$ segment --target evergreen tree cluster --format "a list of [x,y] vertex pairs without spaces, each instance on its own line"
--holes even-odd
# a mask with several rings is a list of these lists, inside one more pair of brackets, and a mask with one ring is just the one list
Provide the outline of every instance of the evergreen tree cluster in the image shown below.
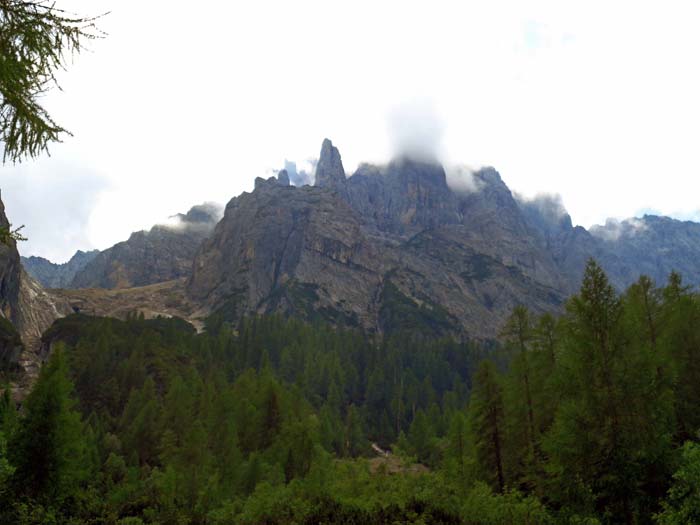
[[[555,524],[651,523],[672,524],[700,522],[699,369],[696,358],[700,335],[700,299],[674,273],[662,289],[643,277],[620,296],[594,261],[589,262],[580,292],[569,300],[562,315],[534,317],[524,306],[515,308],[503,327],[499,344],[422,339],[412,330],[375,341],[358,332],[273,316],[247,318],[235,327],[220,322],[201,335],[183,320],[130,316],[126,321],[75,314],[57,322],[43,337],[53,350],[35,386],[18,412],[6,390],[0,402],[0,522],[84,524],[372,523]],[[378,449],[392,450],[388,456],[374,452]]]

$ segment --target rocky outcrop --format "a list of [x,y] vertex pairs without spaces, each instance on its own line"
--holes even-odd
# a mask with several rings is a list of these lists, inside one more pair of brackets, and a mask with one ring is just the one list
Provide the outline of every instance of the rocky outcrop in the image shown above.
[[53,263],[47,259],[37,256],[21,257],[21,261],[22,265],[29,275],[37,281],[44,287],[49,288],[63,288],[70,287],[75,275],[79,272],[93,259],[97,256],[100,250],[94,250],[86,252],[79,250],[65,263],[59,264]]
[[447,186],[445,171],[442,166],[405,159],[398,159],[385,166],[362,165],[347,181],[347,200],[358,214],[363,217],[367,225],[380,231],[402,236],[410,236],[426,228],[433,228],[460,222],[457,199]]
[[342,317],[351,324],[369,324],[374,312],[374,295],[383,274],[381,254],[375,251],[376,246],[368,240],[354,211],[336,193],[324,188],[306,186],[301,188],[276,184],[261,185],[252,193],[245,193],[229,202],[222,220],[217,226],[212,236],[204,242],[196,258],[188,288],[191,296],[215,309],[223,309],[231,319],[253,312],[260,313],[279,311],[311,318],[317,313],[330,320]]
[[493,168],[475,173],[482,187],[479,195],[457,194],[448,187],[444,169],[439,165],[399,158],[385,166],[364,165],[346,180],[338,151],[326,139],[317,168],[315,187],[295,187],[262,180],[253,191],[230,200],[221,223],[199,249],[188,286],[190,296],[231,322],[249,313],[281,312],[306,318],[360,327],[370,332],[385,333],[408,327],[433,335],[448,334],[494,337],[504,316],[515,304],[530,304],[537,312],[559,307],[564,298],[557,268],[548,252],[540,245],[514,199]]
[[[23,391],[22,384],[29,384],[38,373],[41,359],[38,343],[42,333],[59,317],[68,313],[68,305],[48,293],[22,269],[15,241],[0,244],[0,323],[0,370],[17,372],[22,382],[18,388]],[[9,228],[9,222],[6,216],[3,203],[0,199],[0,227]]]
[[193,258],[202,241],[210,234],[219,217],[218,208],[214,205],[202,205],[193,207],[187,214],[178,214],[172,218],[171,224],[154,226],[150,231],[134,232],[129,239],[99,253],[81,270],[77,272],[70,284],[70,288],[126,288],[168,281],[190,275]]
[[[18,313],[18,301],[21,277],[21,266],[19,254],[17,250],[16,242],[10,239],[7,243],[0,242],[0,315],[11,321],[16,320]],[[10,230],[10,223],[6,215],[4,205],[0,197],[0,227],[6,230]]]
[[322,188],[327,188],[337,192],[342,196],[347,196],[347,192],[346,187],[347,183],[346,176],[339,151],[332,143],[329,139],[324,139],[321,150],[315,173],[315,186]]

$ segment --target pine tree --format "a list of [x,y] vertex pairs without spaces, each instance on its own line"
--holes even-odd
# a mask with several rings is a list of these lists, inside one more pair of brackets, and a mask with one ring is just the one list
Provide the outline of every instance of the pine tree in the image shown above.
[[280,432],[282,420],[278,394],[274,386],[269,384],[266,391],[262,408],[261,409],[261,420],[259,429],[259,448],[264,449],[270,446],[275,438]]
[[432,428],[428,417],[423,410],[418,410],[414,419],[411,424],[408,435],[408,441],[413,453],[420,462],[430,463],[433,453],[433,449],[434,429]]
[[[562,398],[553,427],[547,438],[547,449],[552,459],[551,467],[559,474],[558,488],[564,492],[577,493],[585,500],[585,494],[590,494],[598,513],[613,515],[617,521],[630,524],[643,512],[643,499],[638,487],[645,482],[645,472],[654,470],[667,442],[668,429],[662,416],[667,397],[656,377],[656,369],[646,350],[632,345],[625,321],[625,305],[615,292],[601,268],[592,259],[587,265],[580,293],[568,302],[563,344],[558,370],[559,384]],[[639,331],[641,327],[633,324],[631,329]]]
[[135,458],[140,465],[154,465],[158,463],[158,447],[160,439],[159,416],[161,412],[161,406],[157,397],[155,383],[152,378],[148,377],[141,390],[133,390],[128,401],[121,419],[121,424],[125,449]]
[[89,463],[84,429],[79,413],[74,410],[75,403],[71,396],[73,387],[68,375],[68,369],[63,349],[59,346],[54,351],[48,362],[43,366],[36,384],[26,400],[24,413],[12,438],[9,447],[11,464],[16,468],[10,480],[15,494],[48,503],[58,502],[73,493],[89,474]]
[[504,449],[505,435],[504,408],[502,390],[495,366],[489,361],[482,361],[473,379],[474,383],[469,406],[469,415],[474,435],[476,458],[483,478],[495,489],[502,493],[505,487],[504,462]]
[[355,457],[363,453],[367,448],[367,441],[362,422],[361,416],[359,411],[354,405],[350,405],[347,412],[345,424],[345,436],[344,453],[348,456]]
[[513,436],[508,448],[509,478],[519,479],[524,486],[532,488],[536,469],[540,454],[539,439],[535,418],[533,383],[535,373],[532,366],[531,346],[534,337],[531,316],[526,307],[520,305],[515,307],[506,322],[501,334],[505,348],[514,354],[505,385],[506,407],[506,421],[509,428],[509,435]]
[[662,291],[663,303],[660,321],[664,326],[659,342],[666,361],[672,365],[670,372],[673,376],[676,402],[677,435],[676,439],[679,444],[689,439],[695,439],[700,427],[700,412],[697,408],[700,404],[700,359],[697,352],[700,347],[700,302],[697,296],[691,293],[690,288],[683,285],[681,276],[672,271],[667,285]]
[[469,455],[470,451],[467,422],[462,412],[457,412],[451,417],[450,427],[447,438],[447,449],[445,453],[444,463],[449,472],[451,472],[458,481],[459,486],[464,487],[468,479],[467,475],[468,471]]

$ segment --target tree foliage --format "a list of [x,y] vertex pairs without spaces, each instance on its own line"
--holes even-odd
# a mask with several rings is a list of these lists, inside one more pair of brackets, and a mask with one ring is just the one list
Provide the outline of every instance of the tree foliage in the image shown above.
[[56,72],[66,67],[69,58],[83,49],[86,42],[100,36],[95,26],[96,19],[76,16],[60,9],[51,1],[0,0],[0,141],[4,144],[3,161],[20,161],[26,157],[35,157],[47,150],[49,144],[60,140],[62,135],[69,132],[55,122],[40,102],[40,98],[52,87],[57,87]]
[[700,299],[674,274],[663,289],[644,277],[622,294],[613,289],[598,264],[589,262],[580,292],[570,299],[561,315],[538,316],[519,306],[505,322],[499,345],[421,338],[414,330],[378,340],[358,332],[273,316],[245,318],[236,328],[220,322],[201,335],[183,320],[130,317],[125,321],[74,314],[55,323],[43,338],[60,347],[44,367],[35,388],[18,414],[6,392],[0,400],[0,521],[11,523],[317,523],[606,524],[695,523],[697,516],[697,350],[700,339]]

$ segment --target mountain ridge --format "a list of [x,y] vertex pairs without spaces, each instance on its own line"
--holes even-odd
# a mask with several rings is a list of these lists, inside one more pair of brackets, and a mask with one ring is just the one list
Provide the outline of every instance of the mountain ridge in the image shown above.
[[600,261],[618,290],[626,287],[644,272],[661,283],[673,269],[680,271],[692,285],[700,282],[700,272],[693,267],[700,253],[700,224],[653,216],[606,223],[588,230],[575,225],[556,195],[526,199],[512,192],[493,167],[474,170],[445,168],[437,162],[398,157],[383,165],[361,164],[350,177],[346,175],[339,149],[328,139],[323,140],[313,186],[292,186],[286,168],[268,179],[256,178],[254,189],[230,200],[219,222],[206,206],[193,207],[187,214],[174,215],[175,222],[188,228],[158,225],[104,251],[85,264],[66,287],[120,289],[186,279],[189,298],[201,303],[201,311],[227,311],[232,321],[245,314],[279,311],[292,315],[358,325],[372,332],[391,332],[387,319],[397,320],[384,301],[410,316],[442,317],[448,332],[473,332],[493,338],[498,333],[498,320],[515,304],[527,304],[537,311],[560,308],[564,298],[577,289],[586,262],[591,256]]
[[186,214],[179,214],[172,216],[170,224],[156,225],[147,231],[134,232],[127,240],[119,243],[99,253],[80,269],[66,287],[71,288],[127,288],[152,284],[180,278],[188,275],[194,253],[201,242],[213,228],[220,213],[217,206],[210,202],[192,207]]
[[99,252],[99,250],[94,250],[86,251],[78,250],[67,262],[59,264],[54,263],[44,257],[36,256],[20,256],[21,262],[26,271],[43,286],[47,288],[64,288],[69,286],[76,274],[82,270]]
[[560,310],[568,296],[579,287],[584,266],[591,256],[599,261],[615,287],[622,290],[644,273],[663,283],[671,271],[678,270],[691,285],[700,284],[700,270],[694,268],[700,254],[700,224],[651,215],[624,221],[611,221],[589,230],[573,224],[560,199],[549,195],[527,200],[512,192],[494,168],[446,170],[441,164],[401,157],[382,165],[361,164],[350,177],[346,176],[339,151],[330,140],[324,140],[316,170],[317,184],[294,186],[286,169],[267,179],[256,178],[254,189],[230,199],[222,214],[211,205],[194,206],[188,213],[172,216],[170,225],[157,225],[93,256],[65,287],[77,290],[48,290],[23,271],[15,245],[0,247],[0,304],[4,316],[15,325],[27,348],[19,350],[12,335],[1,355],[22,365],[31,380],[45,356],[35,342],[55,319],[75,310],[120,317],[137,310],[149,316],[183,316],[202,330],[208,321],[238,323],[247,315],[275,313],[361,329],[384,337],[409,329],[424,336],[496,339],[511,308],[521,304],[538,313]]

